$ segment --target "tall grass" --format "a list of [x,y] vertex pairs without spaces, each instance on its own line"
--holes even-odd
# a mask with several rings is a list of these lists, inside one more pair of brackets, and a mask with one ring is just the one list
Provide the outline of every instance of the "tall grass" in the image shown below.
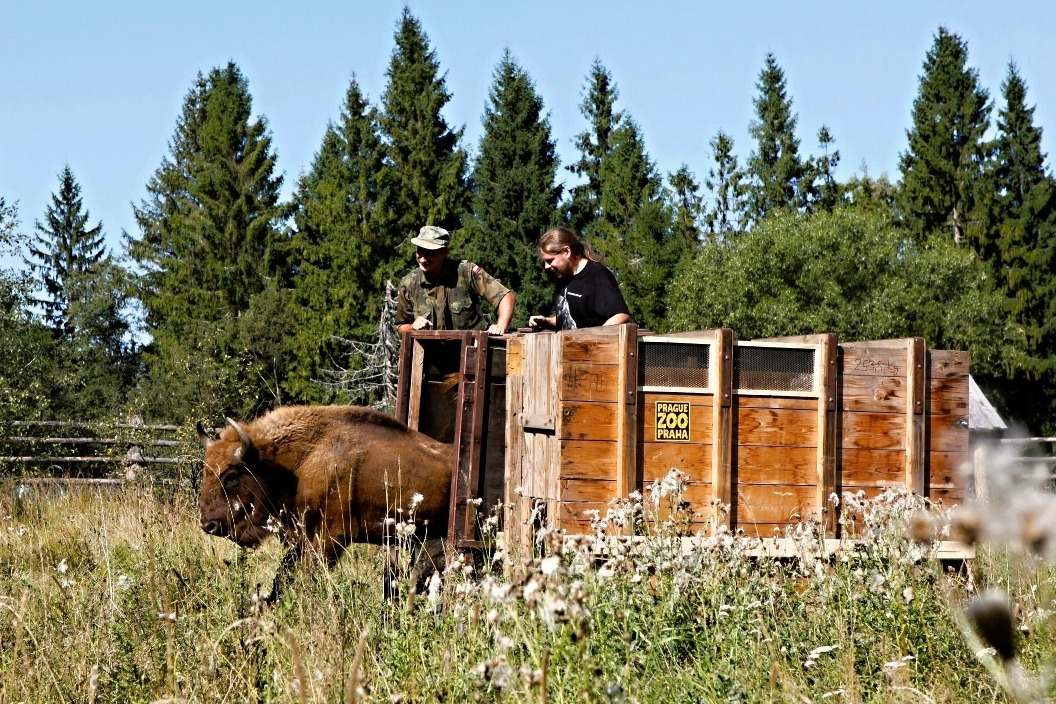
[[890,494],[856,507],[859,519],[868,522],[861,541],[832,560],[815,559],[811,525],[789,534],[803,548],[801,560],[751,557],[752,541],[725,533],[707,545],[684,541],[677,515],[661,522],[650,499],[598,521],[599,535],[621,530],[652,536],[638,543],[609,540],[604,559],[596,560],[594,540],[568,546],[559,536],[541,536],[540,554],[494,566],[456,559],[417,595],[405,587],[396,603],[382,600],[383,553],[375,547],[352,548],[332,572],[317,564],[302,566],[284,598],[272,608],[260,600],[281,557],[277,540],[250,553],[200,531],[194,496],[157,497],[145,487],[111,493],[79,492],[47,496],[0,494],[0,702],[388,702],[475,701],[548,702],[985,702],[1010,700],[1011,694],[963,608],[983,588],[1000,587],[1015,606],[1017,663],[1030,676],[1056,660],[1051,628],[1054,572],[1048,562],[1012,549],[981,545],[978,557],[959,570],[949,570],[928,555],[928,547],[904,539],[908,515],[920,508],[909,496]]

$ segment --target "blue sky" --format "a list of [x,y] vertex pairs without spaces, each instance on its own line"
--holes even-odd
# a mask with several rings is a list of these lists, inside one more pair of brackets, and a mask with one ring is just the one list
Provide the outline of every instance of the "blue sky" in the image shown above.
[[[586,126],[578,108],[589,67],[596,57],[611,71],[621,94],[618,107],[640,123],[652,160],[665,175],[684,163],[702,180],[710,165],[708,143],[720,128],[732,136],[742,164],[753,148],[748,132],[757,77],[770,51],[785,72],[804,155],[817,153],[817,129],[826,124],[841,154],[840,179],[861,172],[863,163],[873,177],[886,172],[894,181],[924,58],[941,24],[968,41],[969,60],[997,105],[1009,59],[1017,63],[1049,151],[1056,114],[1056,85],[1049,68],[1056,65],[1056,3],[975,1],[800,2],[631,2],[619,0],[507,2],[418,0],[407,3],[429,36],[453,96],[444,113],[453,126],[465,128],[465,146],[474,153],[494,68],[506,47],[532,77],[548,111],[563,166],[576,158],[571,139]],[[288,193],[317,151],[327,122],[336,118],[353,73],[373,103],[380,97],[403,2],[308,2],[189,0],[183,2],[0,0],[0,197],[19,202],[21,230],[28,233],[43,215],[64,164],[69,164],[82,187],[85,206],[118,248],[121,229],[136,231],[131,206],[145,197],[145,185],[164,157],[183,101],[197,73],[234,60],[248,79],[256,114],[267,117]]]

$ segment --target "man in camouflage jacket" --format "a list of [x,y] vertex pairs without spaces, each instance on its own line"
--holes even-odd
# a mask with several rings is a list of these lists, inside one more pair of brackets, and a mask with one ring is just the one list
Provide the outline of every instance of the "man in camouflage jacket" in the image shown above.
[[515,294],[474,263],[448,257],[450,236],[447,230],[434,226],[424,226],[411,242],[416,246],[415,258],[418,268],[403,278],[398,287],[395,324],[398,332],[424,329],[445,330],[472,330],[485,328],[485,320],[481,312],[480,299],[485,298],[497,310],[497,321],[486,328],[489,334],[503,334],[509,326],[515,307]]

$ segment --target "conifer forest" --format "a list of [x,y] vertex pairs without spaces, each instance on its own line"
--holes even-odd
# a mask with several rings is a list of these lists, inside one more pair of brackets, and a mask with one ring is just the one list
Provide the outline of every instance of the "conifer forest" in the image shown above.
[[[599,59],[586,68],[580,96],[544,96],[508,49],[493,69],[479,144],[467,145],[462,129],[447,123],[442,111],[451,98],[442,61],[421,22],[406,8],[395,29],[383,93],[367,97],[353,75],[309,167],[285,188],[267,118],[254,112],[250,78],[233,62],[200,70],[172,121],[168,149],[133,208],[136,226],[109,245],[69,166],[59,173],[46,213],[27,213],[0,192],[0,247],[21,265],[0,273],[0,420],[102,420],[134,415],[152,422],[184,423],[193,418],[254,417],[282,403],[377,403],[378,387],[344,382],[371,364],[389,284],[412,268],[410,236],[426,223],[452,231],[454,255],[477,262],[518,294],[514,327],[550,307],[550,290],[535,249],[548,226],[564,223],[586,238],[616,275],[638,326],[657,332],[731,327],[740,339],[831,332],[845,339],[925,338],[930,348],[968,350],[973,375],[1006,418],[1037,434],[1056,432],[1056,188],[1026,84],[1012,62],[999,86],[984,86],[963,38],[940,26],[919,66],[918,86],[896,180],[864,174],[838,181],[839,135],[822,126],[815,135],[802,135],[779,56],[760,56],[748,144],[736,144],[724,130],[708,138],[711,161],[696,174],[687,166],[661,174],[635,117],[621,105],[618,79]],[[559,164],[546,101],[579,100],[582,122],[573,163]]]

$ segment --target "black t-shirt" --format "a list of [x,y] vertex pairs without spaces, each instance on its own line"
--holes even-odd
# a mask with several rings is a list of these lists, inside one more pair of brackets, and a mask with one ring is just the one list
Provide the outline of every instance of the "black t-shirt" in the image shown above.
[[618,313],[630,313],[613,274],[604,266],[589,259],[583,270],[564,282],[559,283],[554,295],[554,305],[558,330],[573,329],[599,326]]

